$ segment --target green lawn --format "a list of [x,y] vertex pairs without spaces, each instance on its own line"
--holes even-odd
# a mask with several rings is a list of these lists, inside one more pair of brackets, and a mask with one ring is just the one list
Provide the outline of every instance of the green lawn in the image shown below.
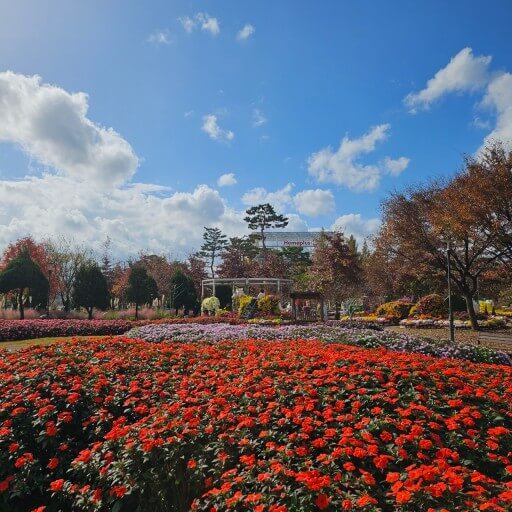
[[103,338],[108,336],[72,336],[68,337],[51,337],[30,339],[26,340],[8,341],[0,342],[0,348],[4,349],[13,350],[21,349],[22,348],[33,345],[48,345],[56,342],[69,340],[73,338],[85,339],[96,338]]

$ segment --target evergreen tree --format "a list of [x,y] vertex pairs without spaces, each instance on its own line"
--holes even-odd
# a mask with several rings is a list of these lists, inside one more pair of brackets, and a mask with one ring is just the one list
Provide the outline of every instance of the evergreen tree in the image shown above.
[[38,265],[34,262],[29,253],[28,249],[22,249],[18,255],[11,259],[0,274],[0,293],[6,293],[10,291],[16,290],[16,299],[20,312],[20,319],[24,319],[25,292],[28,291],[32,297],[32,306],[41,308],[46,306],[48,296],[49,282]]
[[212,278],[215,278],[215,258],[228,246],[227,238],[219,228],[210,228],[206,227],[203,236],[204,241],[200,251],[201,256],[209,261]]
[[189,310],[197,308],[197,295],[193,280],[190,276],[187,275],[178,267],[171,278],[170,295],[170,307],[178,309],[183,308]]
[[84,307],[88,313],[89,320],[91,320],[94,308],[104,310],[109,307],[110,295],[107,281],[100,268],[95,262],[88,262],[80,267],[75,277],[73,291],[73,302],[76,307]]
[[145,268],[139,265],[136,265],[131,268],[128,278],[128,285],[126,289],[126,297],[129,302],[135,303],[135,318],[138,319],[138,310],[140,305],[148,303],[155,299],[158,295],[157,285],[154,279],[150,276]]
[[259,231],[259,237],[262,242],[262,247],[264,251],[266,250],[265,239],[265,230],[272,228],[285,228],[288,224],[288,218],[280,214],[277,214],[273,206],[269,203],[265,203],[249,208],[246,212],[247,216],[243,219],[248,223],[249,230]]

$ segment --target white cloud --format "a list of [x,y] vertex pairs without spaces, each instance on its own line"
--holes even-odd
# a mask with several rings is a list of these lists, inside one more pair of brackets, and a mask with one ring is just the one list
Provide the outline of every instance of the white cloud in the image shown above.
[[84,184],[77,186],[76,180],[71,177],[45,174],[40,177],[31,176],[19,181],[0,181],[0,245],[4,247],[17,238],[30,234],[39,240],[52,236],[63,235],[74,238],[96,249],[107,236],[111,238],[118,254],[124,256],[135,255],[142,249],[160,254],[165,253],[180,257],[199,247],[204,225],[221,227],[230,236],[244,232],[246,228],[241,215],[229,208],[218,192],[205,185],[199,185],[193,192],[178,192],[162,195],[165,191],[158,187],[142,184],[121,187],[108,191],[97,189]]
[[512,149],[512,73],[502,73],[496,77],[489,83],[482,105],[490,108],[496,113],[496,127],[485,137],[484,144],[493,140],[501,140],[507,148]]
[[292,203],[292,197],[291,193],[294,186],[294,183],[289,183],[282,188],[274,192],[268,192],[265,188],[261,187],[254,188],[245,193],[242,197],[242,201],[245,205],[252,206],[265,203],[269,203],[274,206],[277,210],[282,211],[288,205]]
[[148,42],[157,45],[169,45],[172,41],[170,33],[168,29],[163,30],[157,30],[150,34],[148,38]]
[[484,129],[486,130],[491,128],[491,124],[489,120],[484,120],[477,116],[476,115],[471,123],[471,126],[478,129]]
[[[346,135],[342,140],[337,151],[333,151],[329,146],[311,155],[308,160],[308,166],[309,174],[314,177],[321,183],[332,183],[345,186],[356,191],[369,191],[377,188],[383,173],[388,172],[384,164],[375,164],[365,165],[359,161],[361,156],[374,151],[378,143],[386,140],[390,128],[390,124],[382,124],[372,128],[360,138],[350,139]],[[402,157],[395,161],[405,162],[406,158]]]
[[428,80],[426,87],[422,90],[416,93],[411,93],[403,100],[411,113],[415,113],[419,109],[428,109],[433,102],[437,100],[445,94],[453,92],[463,92],[483,88],[489,80],[488,67],[492,59],[492,56],[473,56],[471,48],[464,48],[458,54],[454,56],[446,66],[438,71],[432,79]]
[[335,202],[333,194],[330,190],[314,189],[302,191],[296,194],[293,199],[297,211],[302,214],[313,217],[331,213],[335,208]]
[[213,35],[217,35],[220,31],[219,23],[217,19],[209,16],[207,13],[197,13],[196,18],[201,25],[201,29],[209,32]]
[[245,41],[246,40],[253,35],[255,31],[255,27],[253,25],[249,24],[245,24],[243,28],[238,32],[237,36],[237,40],[241,41]]
[[397,176],[403,172],[408,166],[410,162],[410,159],[406,157],[401,157],[397,159],[393,159],[387,156],[384,160],[384,166],[388,173],[393,176]]
[[352,213],[343,215],[337,218],[330,229],[336,230],[340,230],[347,236],[354,235],[354,236],[360,244],[367,238],[371,236],[377,232],[381,224],[380,218],[364,218],[359,214]]
[[294,213],[286,213],[285,215],[288,219],[288,225],[282,230],[290,232],[305,232],[310,230],[306,222],[298,215]]
[[253,125],[254,127],[258,127],[263,125],[267,123],[268,119],[264,116],[260,110],[255,108],[253,111],[253,116],[252,114],[253,121]]
[[206,133],[214,140],[224,140],[229,141],[233,140],[235,135],[233,131],[229,130],[225,130],[220,127],[217,120],[217,116],[213,114],[209,114],[204,116],[203,117],[203,121],[202,130]]
[[188,16],[184,16],[186,17],[182,17],[178,18],[178,20],[182,25],[184,29],[187,33],[191,33],[194,29],[196,27],[197,23],[194,19]]
[[[84,93],[71,94],[60,88],[41,84],[39,77],[27,77],[4,72],[0,76],[0,140],[20,146],[47,166],[45,172],[31,175],[18,180],[0,180],[0,249],[22,236],[32,235],[37,241],[52,236],[67,235],[99,251],[107,235],[112,239],[115,252],[120,257],[135,256],[141,249],[158,254],[170,254],[174,257],[183,257],[200,246],[204,226],[217,226],[229,236],[239,236],[247,232],[244,214],[231,208],[217,190],[205,185],[199,185],[191,192],[172,191],[165,187],[149,183],[135,183],[130,180],[137,167],[138,160],[129,144],[111,129],[106,129],[86,119],[87,97]],[[290,224],[297,229],[304,229],[305,223],[298,215],[292,214]]]
[[88,96],[84,93],[70,93],[59,87],[47,84],[42,84],[40,76],[26,76],[7,71],[0,73],[0,141],[13,143],[19,146],[32,157],[43,164],[79,181],[87,181],[103,187],[111,187],[125,182],[133,176],[139,164],[139,160],[129,143],[111,128],[105,128],[87,118],[88,104]]
[[237,182],[236,178],[234,173],[227,173],[220,176],[217,181],[217,185],[220,187],[231,186],[235,185]]
[[178,18],[178,20],[181,24],[187,33],[192,33],[195,28],[200,27],[204,31],[210,32],[210,34],[215,36],[220,33],[220,25],[217,19],[209,16],[206,12],[200,12],[196,14],[195,13],[194,17],[186,16]]

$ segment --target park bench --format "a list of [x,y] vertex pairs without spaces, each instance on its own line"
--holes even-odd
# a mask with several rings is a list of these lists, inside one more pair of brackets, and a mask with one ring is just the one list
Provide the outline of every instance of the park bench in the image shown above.
[[484,331],[478,331],[477,345],[482,345],[482,344],[494,346],[498,345],[501,350],[512,353],[512,332],[508,333],[504,332]]

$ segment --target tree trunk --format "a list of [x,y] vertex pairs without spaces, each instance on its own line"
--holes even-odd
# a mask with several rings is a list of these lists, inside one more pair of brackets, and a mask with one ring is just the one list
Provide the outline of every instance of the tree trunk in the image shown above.
[[138,320],[138,304],[136,301],[135,306],[135,320]]
[[261,232],[262,246],[262,250],[265,251],[266,249],[264,233],[264,229],[262,228],[261,227]]
[[24,318],[24,299],[23,301],[24,288],[20,288],[19,293],[19,303],[20,319],[23,320]]
[[336,302],[335,305],[335,320],[340,320],[340,308],[341,306],[339,302]]
[[473,302],[473,295],[469,292],[465,292],[464,295],[466,301],[467,307],[467,311],[469,315],[471,324],[471,328],[476,331],[480,330],[479,329],[477,317],[477,312],[476,314]]
[[88,313],[88,319],[91,320],[93,319],[93,307],[89,307],[91,308],[86,308]]

